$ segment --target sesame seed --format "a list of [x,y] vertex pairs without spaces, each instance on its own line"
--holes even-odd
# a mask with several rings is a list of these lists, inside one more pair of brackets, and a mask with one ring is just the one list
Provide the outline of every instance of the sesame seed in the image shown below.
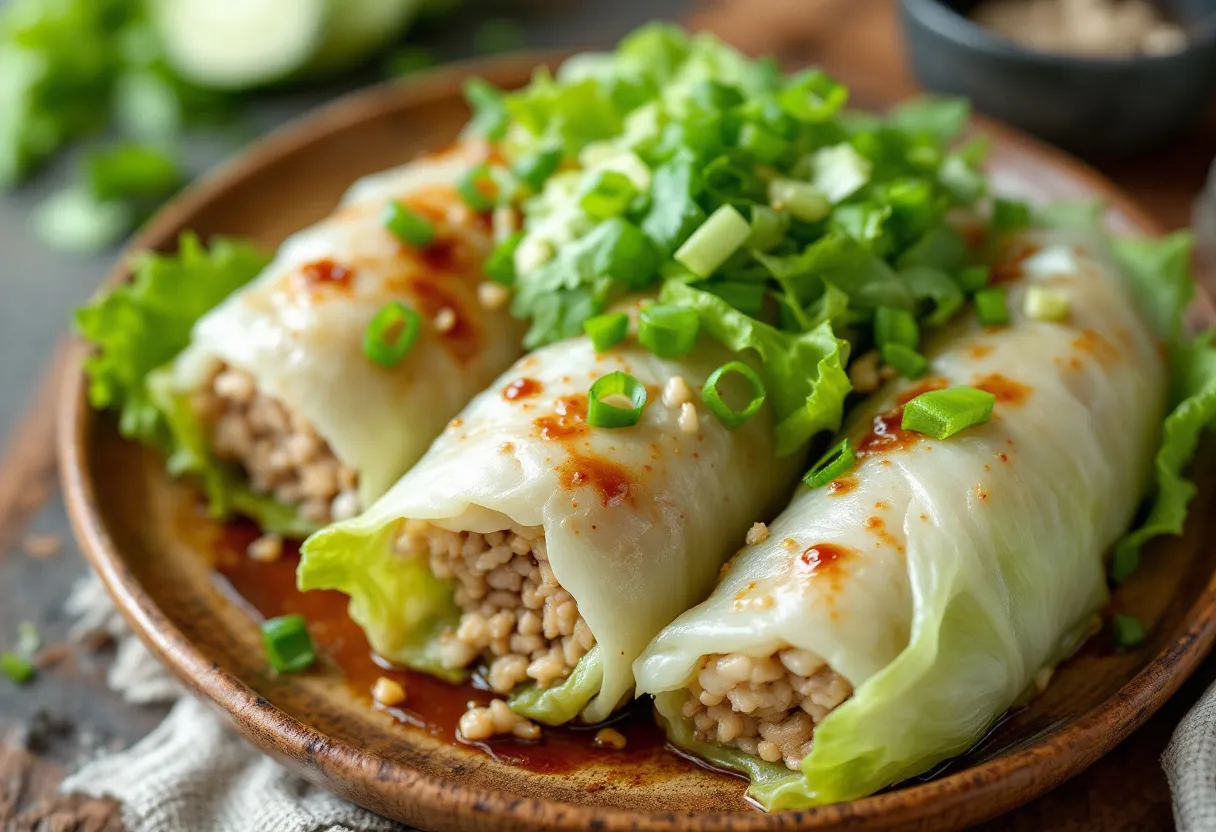
[[694,405],[690,402],[684,402],[680,407],[680,413],[678,419],[679,430],[688,436],[697,433],[699,429],[699,419]]
[[436,314],[433,322],[437,331],[444,333],[451,331],[456,326],[456,313],[449,307],[442,307]]
[[499,284],[489,281],[483,281],[478,285],[477,294],[480,305],[487,310],[496,310],[502,308],[509,299],[509,291]]
[[386,677],[379,677],[373,687],[372,694],[376,702],[384,706],[389,707],[400,705],[406,701],[406,691],[400,683]]
[[679,407],[688,402],[692,401],[692,392],[686,380],[681,376],[677,375],[670,378],[665,385],[662,397],[663,403],[669,407]]

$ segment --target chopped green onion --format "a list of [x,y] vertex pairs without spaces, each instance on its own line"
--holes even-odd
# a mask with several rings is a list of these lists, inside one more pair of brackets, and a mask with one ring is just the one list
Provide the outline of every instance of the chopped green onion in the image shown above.
[[914,350],[919,342],[919,330],[915,317],[908,311],[901,309],[889,307],[880,307],[876,310],[874,323],[875,341],[880,349],[890,344],[898,344]]
[[728,204],[720,207],[701,225],[675,253],[674,258],[691,271],[701,277],[708,277],[746,241],[751,232],[750,226],[737,209]]
[[382,213],[382,224],[395,236],[402,241],[419,248],[427,246],[433,241],[435,234],[434,226],[427,218],[394,199],[386,205]]
[[24,684],[32,679],[36,669],[29,660],[12,652],[0,652],[0,671],[16,684]]
[[261,626],[262,640],[265,651],[273,668],[281,673],[291,673],[305,670],[313,664],[317,657],[314,645],[308,631],[305,619],[299,615],[287,615],[264,621]]
[[995,399],[994,394],[968,386],[960,386],[924,393],[909,401],[904,409],[901,425],[903,430],[924,434],[937,439],[945,439],[965,429],[985,423],[990,419]]
[[[629,427],[638,424],[647,401],[647,393],[645,387],[637,379],[625,372],[617,371],[603,376],[593,383],[588,392],[588,423],[594,427],[613,428]],[[613,400],[619,400],[621,404],[616,404]]]
[[484,270],[487,276],[497,283],[508,287],[514,285],[516,277],[515,254],[525,236],[525,231],[518,231],[496,246],[483,265]]
[[790,143],[760,124],[754,123],[746,123],[740,130],[738,140],[739,147],[762,161],[770,164],[779,161],[791,147]]
[[810,183],[791,179],[778,178],[771,181],[768,186],[768,197],[770,206],[779,211],[786,211],[795,218],[807,222],[813,222],[823,219],[830,211],[831,205],[824,193]]
[[753,250],[762,252],[770,250],[781,243],[784,239],[788,230],[789,222],[787,215],[767,206],[759,205],[752,205],[751,210],[751,230],[748,238],[745,243],[746,247]]
[[[715,370],[708,378],[702,390],[702,398],[717,418],[730,429],[736,429],[759,411],[766,399],[766,391],[762,379],[751,367],[741,361],[731,361]],[[726,374],[735,374],[741,376],[749,385],[752,397],[742,409],[734,410],[724,401],[717,386]]]
[[561,149],[556,148],[540,151],[524,157],[517,162],[512,169],[515,176],[522,182],[535,190],[540,190],[546,181],[559,167],[563,156]]
[[999,288],[990,288],[977,291],[974,297],[977,314],[982,326],[1001,326],[1009,323],[1010,318],[1004,290]]
[[457,187],[458,193],[465,204],[475,211],[482,212],[490,210],[494,206],[498,190],[498,186],[494,181],[488,164],[482,163],[468,171],[460,180]]
[[603,220],[618,216],[624,213],[637,193],[637,189],[625,174],[611,170],[600,170],[591,175],[580,191],[579,203],[584,212],[593,219]]
[[1143,625],[1137,617],[1117,613],[1112,616],[1112,628],[1116,646],[1124,649],[1136,647],[1144,642],[1146,638],[1146,633]]
[[591,340],[596,352],[603,352],[620,342],[626,337],[630,320],[625,312],[619,313],[607,313],[589,318],[583,322],[584,330]]
[[1061,291],[1038,285],[1032,285],[1028,289],[1024,299],[1023,309],[1029,318],[1042,321],[1062,321],[1067,319],[1069,314],[1069,298],[1067,294]]
[[803,477],[803,483],[812,488],[817,488],[826,485],[852,468],[856,459],[854,452],[848,439],[844,439],[840,444],[827,451],[824,455]]
[[903,344],[891,342],[881,347],[880,351],[881,357],[884,363],[895,370],[903,377],[909,379],[919,378],[924,373],[928,366],[927,358],[915,350]]
[[957,282],[962,289],[969,294],[973,294],[987,287],[990,277],[990,270],[987,266],[979,265],[966,267],[960,270],[957,277]]
[[685,307],[662,305],[653,305],[641,310],[639,315],[638,336],[639,342],[655,355],[664,358],[676,358],[687,354],[694,346],[699,328],[699,317],[696,311]]
[[364,333],[363,351],[366,357],[379,366],[390,368],[397,365],[411,349],[419,334],[421,327],[421,320],[419,314],[399,301],[395,300],[385,304],[370,321]]

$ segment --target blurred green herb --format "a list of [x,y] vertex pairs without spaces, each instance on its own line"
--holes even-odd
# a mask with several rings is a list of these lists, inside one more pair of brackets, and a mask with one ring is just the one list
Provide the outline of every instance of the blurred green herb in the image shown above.
[[479,54],[487,55],[513,51],[524,48],[527,44],[527,33],[521,24],[513,20],[501,18],[486,20],[474,32],[474,50]]
[[432,51],[424,47],[408,45],[391,52],[384,61],[384,74],[390,77],[406,77],[436,65],[437,59]]

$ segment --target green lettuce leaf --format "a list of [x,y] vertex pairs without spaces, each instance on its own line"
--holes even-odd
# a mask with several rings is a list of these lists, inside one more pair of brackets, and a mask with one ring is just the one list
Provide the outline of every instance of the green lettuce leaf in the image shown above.
[[1216,424],[1216,329],[1189,340],[1183,329],[1183,315],[1194,295],[1194,285],[1190,270],[1192,239],[1188,233],[1180,232],[1160,239],[1130,238],[1115,240],[1112,247],[1139,300],[1139,305],[1169,350],[1173,382],[1171,393],[1171,411],[1163,423],[1161,443],[1154,459],[1154,483],[1145,520],[1117,544],[1111,566],[1111,578],[1120,583],[1138,568],[1141,548],[1155,536],[1182,534],[1190,500],[1195,496],[1196,486],[1182,474],[1193,457],[1203,431]]
[[1216,347],[1212,344],[1216,330],[1209,330],[1192,342],[1174,351],[1174,369],[1182,375],[1183,397],[1164,421],[1161,443],[1154,459],[1155,482],[1148,515],[1142,524],[1119,542],[1112,561],[1111,574],[1116,583],[1124,580],[1138,568],[1142,546],[1156,536],[1182,534],[1189,503],[1196,493],[1196,485],[1182,474],[1192,459],[1203,431],[1216,424]]
[[132,280],[102,295],[76,312],[76,328],[97,350],[85,362],[91,406],[118,412],[120,432],[127,438],[160,448],[166,455],[169,473],[194,475],[200,480],[214,516],[244,515],[256,520],[264,531],[300,538],[316,529],[314,525],[300,519],[294,511],[271,498],[253,493],[235,467],[218,464],[207,452],[203,428],[181,392],[174,390],[169,364],[188,345],[193,325],[200,317],[261,272],[269,258],[248,242],[217,237],[207,249],[194,234],[183,234],[176,255],[143,252],[134,264]]
[[297,576],[299,590],[336,590],[350,596],[349,615],[367,634],[370,644],[379,655],[395,663],[452,681],[462,681],[468,674],[463,670],[444,667],[440,658],[438,636],[459,623],[460,611],[453,599],[453,582],[434,577],[424,557],[405,557],[394,552],[393,543],[400,523],[356,520],[318,531],[303,543]]
[[698,311],[704,331],[735,352],[754,350],[762,360],[766,387],[777,416],[778,453],[783,456],[797,451],[819,432],[837,430],[842,417],[845,399],[852,388],[844,368],[848,361],[849,343],[834,336],[830,320],[825,320],[806,332],[790,333],[775,328],[743,313],[718,296],[680,282],[670,281],[662,289],[661,302],[685,306]]
[[120,430],[125,437],[165,447],[170,441],[162,413],[153,402],[146,382],[150,373],[175,357],[189,342],[192,327],[200,317],[258,274],[269,259],[246,241],[216,237],[208,251],[192,233],[182,235],[177,254],[141,253],[134,264],[132,280],[107,292],[76,312],[75,327],[97,350],[84,362],[89,381],[89,401],[93,407],[118,411]]
[[534,721],[551,726],[558,726],[573,722],[599,691],[602,683],[603,669],[599,654],[600,647],[596,646],[581,659],[567,678],[561,685],[542,689],[534,685],[519,686],[509,695],[508,704],[513,711]]

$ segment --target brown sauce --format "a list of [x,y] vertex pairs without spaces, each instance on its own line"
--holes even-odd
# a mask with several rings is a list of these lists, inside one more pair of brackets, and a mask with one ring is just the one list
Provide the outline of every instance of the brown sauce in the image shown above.
[[[396,668],[373,653],[361,629],[347,615],[347,596],[335,591],[298,592],[294,580],[299,555],[295,546],[287,542],[283,557],[273,562],[257,562],[245,556],[246,547],[259,535],[253,524],[245,522],[230,523],[217,545],[214,560],[220,586],[257,620],[295,613],[306,617],[320,660],[313,672],[340,671],[352,693],[371,708],[384,711],[398,721],[453,745],[471,745],[502,763],[545,774],[557,774],[608,761],[678,770],[694,765],[666,749],[666,740],[646,700],[633,704],[611,721],[611,725],[627,737],[626,747],[620,751],[595,748],[594,735],[600,726],[569,728],[542,727],[542,739],[533,743],[507,736],[472,745],[457,739],[457,724],[469,701],[486,704],[495,696],[474,682],[454,685],[417,672]],[[407,701],[401,707],[387,708],[374,704],[370,691],[380,676],[400,682],[407,692]]]
[[629,471],[624,466],[604,458],[586,455],[570,450],[568,458],[556,468],[560,476],[559,482],[564,489],[573,490],[589,485],[596,489],[604,506],[610,508],[615,506],[626,500],[632,501],[636,487]]
[[973,386],[992,394],[999,403],[1016,406],[1024,403],[1033,392],[1033,388],[1012,379],[1000,373],[991,373],[979,378],[974,382]]
[[992,269],[990,281],[993,286],[1018,280],[1023,276],[1022,269],[1024,262],[1037,253],[1041,249],[1037,244],[1017,243],[1005,250]]
[[831,543],[818,543],[804,549],[799,558],[803,566],[803,570],[808,573],[826,573],[840,570],[842,561],[855,554],[855,550],[849,547]]
[[442,276],[430,275],[420,275],[409,279],[409,291],[423,319],[433,321],[443,309],[450,309],[456,318],[449,330],[435,333],[447,351],[460,362],[465,363],[477,357],[481,344],[481,337],[471,317],[458,296],[442,285]]
[[1084,353],[1093,357],[1103,364],[1109,364],[1118,360],[1120,353],[1114,345],[1095,330],[1086,328],[1072,343],[1073,348],[1079,352]]
[[862,457],[908,449],[916,445],[923,438],[921,434],[903,430],[901,426],[904,409],[902,404],[893,410],[875,417],[869,430],[859,441],[855,452],[858,457]]
[[502,389],[502,395],[505,400],[512,401],[536,397],[544,390],[544,385],[540,381],[527,377],[521,377],[512,381]]
[[354,270],[337,263],[331,259],[327,258],[310,262],[301,267],[300,275],[305,286],[309,288],[318,288],[322,286],[331,286],[346,291],[350,290],[355,274]]
[[858,483],[856,477],[852,476],[844,476],[831,481],[828,487],[828,492],[829,496],[841,496],[850,492],[855,489]]
[[589,428],[586,422],[588,403],[586,394],[576,394],[574,395],[561,397],[555,402],[553,414],[544,415],[534,420],[534,425],[537,429],[539,438],[549,441],[558,441],[572,438],[584,434]]

